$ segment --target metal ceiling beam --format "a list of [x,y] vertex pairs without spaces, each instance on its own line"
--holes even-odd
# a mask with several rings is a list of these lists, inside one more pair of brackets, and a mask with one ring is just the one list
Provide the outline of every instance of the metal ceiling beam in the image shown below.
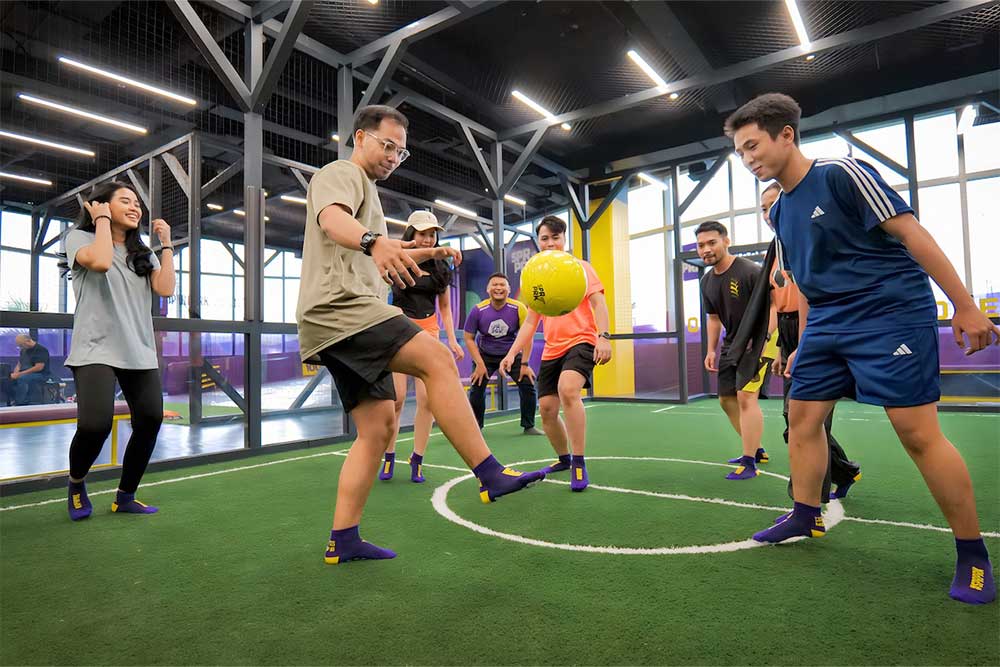
[[580,201],[577,193],[574,187],[563,174],[559,175],[561,185],[569,200],[571,210],[581,224],[588,220],[588,215],[585,214],[584,209]]
[[282,26],[282,30],[271,49],[260,76],[253,88],[250,105],[254,111],[259,112],[266,106],[277,85],[279,79],[295,47],[295,41],[299,35],[314,4],[314,0],[296,0],[289,11]]
[[187,143],[192,135],[188,134],[155,149],[124,164],[119,166],[64,193],[46,201],[34,207],[32,211],[38,211],[49,208],[53,209],[64,202],[75,197],[102,182],[110,180],[129,169],[134,168],[144,163],[149,159],[168,152]]
[[243,170],[243,162],[242,158],[232,163],[203,185],[201,189],[201,195],[204,199],[219,187],[231,179],[235,175]]
[[486,162],[481,148],[472,133],[470,128],[464,124],[459,124],[460,131],[474,159],[474,165],[484,185],[493,197],[500,197],[498,181],[502,174],[495,175]]
[[126,174],[131,182],[141,200],[149,211],[152,207],[148,187],[140,175],[133,169],[126,170]]
[[184,193],[186,197],[191,198],[190,178],[177,158],[171,153],[167,152],[162,154],[162,158],[172,175]]
[[244,112],[251,108],[251,93],[236,70],[216,42],[188,0],[169,0],[169,6],[194,44],[202,54],[223,85]]
[[718,152],[714,163],[710,169],[702,176],[698,184],[678,206],[676,212],[676,219],[679,221],[688,208],[714,177],[728,162],[728,155],[732,152],[730,147]]
[[609,192],[603,199],[597,209],[585,219],[580,217],[581,226],[585,231],[591,229],[612,204],[624,188],[626,188],[636,172],[632,171],[625,174],[614,184]]
[[391,44],[386,51],[362,98],[358,104],[358,109],[378,101],[395,72],[406,51],[406,45],[401,41],[396,41]]
[[[316,59],[333,66],[338,66],[347,62],[344,55],[330,48],[318,41],[305,35],[299,35],[295,41],[295,48],[300,51]],[[250,6],[237,0],[202,0],[207,4],[232,18],[240,21],[254,19],[254,11]],[[268,37],[277,38],[281,33],[283,24],[275,19],[271,19],[263,22],[264,32]]]
[[[896,117],[903,112],[936,108],[959,102],[963,97],[976,95],[982,90],[995,90],[1000,79],[1000,69],[984,73],[834,107],[801,120],[799,129],[803,137],[838,126],[875,123]],[[654,171],[683,161],[708,157],[720,150],[732,146],[732,140],[721,134],[688,144],[658,150],[617,160],[610,163],[610,173],[593,174],[593,178],[608,178],[634,168]]]
[[668,82],[667,87],[652,87],[636,93],[514,127],[500,133],[500,140],[507,140],[542,128],[567,123],[573,123],[626,110],[661,96],[694,88],[704,88],[737,80],[801,58],[808,53],[817,53],[881,39],[955,17],[995,4],[1000,0],[950,0],[918,11],[851,30],[812,42],[808,50],[799,45],[706,73],[696,75],[674,82]]
[[[631,9],[648,30],[660,48],[666,51],[676,63],[689,73],[705,73],[713,71],[713,67],[667,3],[663,2],[635,2],[627,4],[626,9]],[[710,97],[717,111],[722,112],[736,108],[736,98],[733,86],[729,84],[724,91],[711,93]]]
[[253,19],[258,22],[262,23],[275,18],[283,12],[294,8],[295,1],[287,0],[261,0],[252,9],[253,15]]
[[399,29],[347,54],[346,59],[355,67],[366,63],[372,60],[383,50],[389,47],[394,43],[406,41],[411,43],[427,37],[502,4],[501,2],[484,2],[471,7],[461,9],[454,7],[448,7]]
[[547,127],[536,130],[528,144],[523,150],[515,162],[513,166],[505,176],[503,181],[499,188],[498,194],[501,197],[507,194],[511,190],[518,180],[523,174],[532,159],[537,152],[548,129]]
[[857,148],[867,153],[902,176],[908,175],[908,169],[883,153],[857,137],[853,133],[848,130],[835,131],[835,135]]

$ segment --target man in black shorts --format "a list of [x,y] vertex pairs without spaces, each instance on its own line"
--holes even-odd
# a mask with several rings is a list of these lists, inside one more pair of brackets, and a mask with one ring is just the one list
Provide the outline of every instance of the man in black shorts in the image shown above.
[[[730,480],[751,479],[759,475],[756,464],[768,462],[768,455],[761,445],[763,430],[763,417],[758,400],[760,390],[766,376],[766,366],[747,385],[736,387],[737,366],[726,359],[726,354],[742,319],[755,285],[763,279],[761,267],[748,259],[731,256],[728,251],[730,240],[725,226],[715,221],[703,222],[696,230],[698,255],[710,269],[702,278],[701,287],[705,312],[708,316],[707,332],[709,349],[703,364],[709,372],[718,373],[718,391],[720,404],[742,441],[742,457],[729,461],[739,466],[725,477]],[[722,328],[726,331],[720,355],[716,353]]]
[[[533,311],[529,313],[510,350],[501,362],[500,368],[505,374],[510,372],[518,354],[523,352],[534,335],[539,323],[543,322],[545,343],[537,386],[543,428],[559,458],[544,470],[550,472],[571,471],[570,491],[581,492],[587,488],[589,481],[585,462],[586,414],[581,397],[582,389],[590,387],[594,366],[608,363],[612,356],[609,328],[610,317],[601,281],[593,267],[585,260],[578,260],[584,269],[587,279],[587,287],[582,302],[570,314],[554,317],[544,317]],[[536,228],[540,250],[565,251],[566,223],[556,216],[546,216],[538,224]],[[560,407],[565,420],[559,418]]]
[[358,435],[341,469],[332,530],[325,557],[326,563],[337,564],[352,560],[393,558],[396,554],[360,539],[359,522],[382,456],[393,437],[395,423],[392,371],[418,377],[427,387],[430,409],[444,433],[480,481],[480,498],[487,503],[544,478],[544,472],[523,473],[503,466],[490,454],[465,395],[451,352],[387,302],[387,284],[412,285],[420,274],[418,263],[431,258],[461,260],[461,252],[449,247],[415,249],[415,244],[389,239],[375,181],[386,179],[410,154],[406,148],[408,119],[393,107],[371,106],[361,108],[355,119],[354,150],[350,160],[338,160],[325,166],[313,178],[308,189],[301,283],[297,312],[301,360],[323,363],[332,375],[343,404],[357,426]]

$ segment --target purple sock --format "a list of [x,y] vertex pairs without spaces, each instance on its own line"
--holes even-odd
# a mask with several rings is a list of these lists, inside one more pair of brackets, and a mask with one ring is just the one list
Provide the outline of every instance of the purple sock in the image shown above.
[[567,455],[562,455],[558,456],[558,459],[561,464],[571,465],[572,457],[570,454],[565,454]]
[[411,469],[411,481],[417,483],[422,483],[426,480],[422,473],[422,468],[423,456],[415,453],[411,454],[409,461]]
[[742,456],[740,459],[740,464],[748,468],[752,469],[756,467],[756,461],[755,456]]
[[92,506],[87,495],[85,481],[77,482],[69,481],[68,488],[68,501],[69,515],[72,521],[78,521],[86,518],[90,516],[92,512]]
[[393,451],[392,453],[386,452],[384,463],[380,464],[380,469],[378,477],[381,481],[386,481],[392,478],[394,470],[395,454]]
[[358,525],[349,528],[331,531],[330,539],[325,556],[325,562],[329,564],[338,564],[354,560],[372,560],[391,559],[396,557],[396,553],[390,550],[381,548],[360,539]]
[[581,456],[572,455],[572,465],[578,467],[585,467],[586,463],[585,462],[585,457],[581,455]]
[[809,519],[809,523],[812,523],[812,519],[821,516],[821,507],[818,506],[814,507],[803,503],[795,502],[793,508],[793,512],[798,518],[805,519]]
[[359,533],[359,525],[354,526],[349,528],[337,530],[331,530],[331,540],[335,540],[344,544],[345,546],[354,544],[361,541]]
[[125,493],[119,490],[116,495],[116,499],[112,506],[112,511],[116,513],[145,514],[152,514],[158,512],[158,507],[150,506],[135,500],[135,493]]
[[495,458],[492,454],[482,462],[473,468],[472,472],[481,480],[489,479],[502,472],[504,468]]
[[950,590],[950,596],[954,599],[969,604],[988,604],[996,598],[996,587],[987,549],[982,538],[971,540],[956,539],[957,558],[955,575]]

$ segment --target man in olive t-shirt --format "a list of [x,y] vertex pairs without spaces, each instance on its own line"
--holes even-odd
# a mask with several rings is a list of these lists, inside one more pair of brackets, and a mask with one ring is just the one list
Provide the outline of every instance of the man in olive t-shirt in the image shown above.
[[461,252],[449,247],[415,249],[415,243],[389,239],[375,181],[386,179],[407,157],[407,118],[393,107],[376,105],[361,108],[355,118],[354,149],[349,160],[337,160],[315,174],[309,184],[297,318],[301,360],[322,362],[331,374],[346,411],[353,417],[358,434],[341,469],[331,535],[324,560],[335,565],[352,560],[393,558],[395,553],[361,540],[358,525],[382,456],[395,434],[393,371],[420,378],[427,387],[431,411],[439,426],[480,481],[480,498],[488,503],[544,478],[541,472],[523,473],[503,466],[490,454],[468,402],[450,351],[387,303],[387,284],[413,285],[420,272],[418,263],[432,258],[461,260]]

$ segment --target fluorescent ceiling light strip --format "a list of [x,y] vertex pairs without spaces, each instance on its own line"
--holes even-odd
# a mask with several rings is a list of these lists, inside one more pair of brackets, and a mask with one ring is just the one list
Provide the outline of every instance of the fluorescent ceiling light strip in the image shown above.
[[55,142],[48,141],[40,138],[23,135],[3,130],[0,130],[0,136],[9,138],[15,140],[31,143],[78,154],[94,157],[95,153],[89,150]]
[[47,186],[51,186],[52,182],[48,180],[16,174],[0,171],[0,178],[4,178],[33,183]]
[[304,205],[308,204],[305,198],[288,195],[282,195],[281,200],[289,202]]
[[404,221],[390,217],[385,217],[385,221],[388,223],[404,226],[408,226],[408,223]]
[[220,211],[224,208],[220,205],[212,203],[208,203],[207,206],[210,210]]
[[472,218],[478,217],[475,212],[461,207],[446,201],[439,199],[435,199],[435,204],[466,216]]
[[61,56],[58,61],[71,66],[89,72],[93,74],[117,81],[121,83],[139,88],[148,92],[172,99],[179,102],[192,106],[196,105],[196,100],[188,97],[177,94],[159,87],[148,84],[105,70],[104,70]]
[[[528,106],[532,109],[546,118],[551,119],[555,118],[554,114],[553,114],[517,90],[512,91],[512,96]],[[573,127],[567,123],[562,123],[561,128],[568,131]]]
[[148,130],[146,128],[121,121],[105,116],[39,98],[23,93],[19,93],[18,96],[21,100],[92,120],[103,123],[119,127],[142,134],[147,134]]
[[795,0],[784,0],[798,38],[802,47],[807,48],[811,45],[811,41],[808,35],[797,5]]
[[332,136],[332,140],[336,142],[339,142],[340,140],[339,134],[333,134]]
[[[232,212],[236,215],[241,217],[245,217],[246,214],[244,210],[238,209],[234,209]],[[269,217],[265,215],[264,218],[265,221],[269,221],[270,219]]]
[[505,200],[511,203],[521,206],[526,206],[526,200],[520,198],[510,194],[504,196]]
[[634,50],[629,50],[627,54],[657,86],[665,92],[667,85],[660,75]]

